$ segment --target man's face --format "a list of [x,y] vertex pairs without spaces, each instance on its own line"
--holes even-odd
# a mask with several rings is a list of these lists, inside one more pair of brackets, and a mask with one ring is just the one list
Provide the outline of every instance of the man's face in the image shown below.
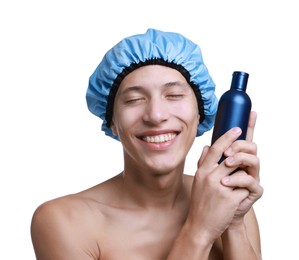
[[112,130],[119,138],[124,148],[125,158],[125,162],[144,167],[149,167],[154,170],[164,172],[183,165],[187,154],[195,138],[199,119],[198,107],[195,95],[192,89],[180,72],[174,69],[159,65],[149,65],[136,69],[125,77],[120,86],[116,95],[113,109]]

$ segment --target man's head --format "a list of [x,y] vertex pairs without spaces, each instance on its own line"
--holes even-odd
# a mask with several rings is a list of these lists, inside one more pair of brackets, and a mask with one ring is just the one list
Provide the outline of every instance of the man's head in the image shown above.
[[182,171],[182,166],[196,136],[198,123],[200,119],[196,97],[192,89],[189,84],[181,73],[175,69],[159,65],[147,65],[139,68],[128,74],[122,81],[116,94],[114,101],[113,114],[111,126],[113,134],[119,138],[123,147],[125,162],[126,166],[138,165],[142,168],[151,169],[151,172],[161,173],[176,170]]
[[103,120],[102,129],[108,136],[118,139],[113,133],[111,129],[111,123],[113,112],[114,99],[118,89],[123,79],[131,72],[141,67],[148,65],[161,65],[178,70],[184,77],[196,95],[198,106],[198,112],[200,116],[200,122],[198,122],[197,136],[201,135],[206,131],[213,127],[217,106],[217,99],[214,94],[215,84],[210,76],[206,67],[203,62],[200,47],[180,34],[171,32],[164,32],[150,28],[145,34],[139,34],[125,38],[108,51],[90,78],[86,97],[89,110]]

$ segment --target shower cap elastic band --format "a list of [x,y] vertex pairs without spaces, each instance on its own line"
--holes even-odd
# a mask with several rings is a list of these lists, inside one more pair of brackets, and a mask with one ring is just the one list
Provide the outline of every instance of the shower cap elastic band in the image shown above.
[[142,66],[153,64],[157,64],[167,66],[178,70],[186,79],[194,91],[197,98],[200,117],[200,121],[198,125],[197,136],[199,136],[213,127],[218,104],[218,101],[215,95],[215,85],[203,61],[200,47],[180,34],[172,32],[165,32],[154,29],[148,29],[145,34],[138,34],[123,39],[108,51],[89,79],[89,83],[86,95],[86,99],[88,108],[92,113],[102,119],[102,130],[109,136],[119,140],[117,136],[113,135],[110,125],[112,117],[114,97],[123,78],[134,70]]

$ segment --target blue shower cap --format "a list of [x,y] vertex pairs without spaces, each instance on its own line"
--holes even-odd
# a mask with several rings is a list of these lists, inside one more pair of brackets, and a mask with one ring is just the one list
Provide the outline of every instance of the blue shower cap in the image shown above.
[[201,122],[199,123],[197,131],[197,136],[199,136],[213,127],[218,103],[218,101],[214,93],[215,89],[215,85],[205,65],[204,65],[200,47],[180,34],[172,32],[165,32],[154,29],[148,29],[145,34],[139,34],[125,38],[108,51],[89,79],[89,83],[86,95],[86,99],[88,108],[93,114],[103,119],[102,130],[109,136],[119,140],[117,136],[113,135],[110,125],[112,118],[114,97],[123,78],[135,69],[150,64],[158,64],[167,66],[176,69],[182,73],[193,89],[197,98]]

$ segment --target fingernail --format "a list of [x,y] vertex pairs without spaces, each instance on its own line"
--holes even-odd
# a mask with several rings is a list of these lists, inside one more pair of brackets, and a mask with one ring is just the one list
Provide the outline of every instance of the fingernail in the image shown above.
[[233,132],[236,134],[240,134],[241,132],[241,128],[237,127],[235,127],[234,129],[233,127]]
[[230,146],[225,152],[226,155],[228,156],[232,154],[232,149]]
[[230,157],[226,157],[228,158],[226,159],[228,163],[232,163],[234,161],[234,157],[232,156],[228,156]]
[[223,184],[228,184],[230,180],[230,177],[227,176],[223,178],[222,181]]

